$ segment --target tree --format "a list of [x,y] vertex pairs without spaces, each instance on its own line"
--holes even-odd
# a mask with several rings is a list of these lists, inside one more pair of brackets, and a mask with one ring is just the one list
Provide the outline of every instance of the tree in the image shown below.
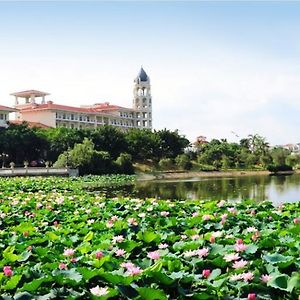
[[125,140],[125,135],[122,131],[115,127],[107,125],[100,127],[96,129],[89,129],[84,132],[86,137],[88,137],[94,144],[96,150],[109,152],[112,158],[115,159],[122,153],[128,152],[128,144],[126,138]]
[[161,142],[160,138],[154,133],[147,129],[131,129],[125,133],[125,138],[128,144],[128,151],[132,156],[134,161],[144,161],[148,159],[157,160],[159,159],[160,148]]
[[159,146],[160,151],[159,156],[160,154],[160,158],[174,158],[180,154],[184,154],[184,149],[190,144],[189,140],[184,137],[184,136],[179,135],[178,130],[172,131],[165,129],[163,130],[155,131],[154,134],[158,136],[158,138],[160,141],[160,148]]
[[190,160],[188,155],[184,154],[181,154],[179,155],[175,158],[176,165],[181,169],[184,170],[190,170],[192,168],[192,164]]
[[279,166],[284,165],[286,164],[286,160],[289,155],[290,155],[291,151],[283,148],[278,147],[271,150],[271,156],[273,160],[273,164]]
[[48,146],[47,140],[39,135],[37,128],[29,128],[27,124],[24,123],[19,125],[10,124],[8,128],[2,131],[1,132],[1,137],[2,151],[9,155],[9,161],[13,161],[18,164],[23,164],[24,161],[28,161],[37,160],[44,157],[45,152]]
[[108,152],[100,151],[96,151],[94,148],[94,144],[89,139],[85,138],[82,144],[75,144],[74,148],[69,151],[66,151],[60,155],[57,161],[54,165],[54,167],[64,167],[68,166],[72,168],[79,168],[79,175],[92,174],[100,174],[111,173],[113,172],[112,165],[112,161]]

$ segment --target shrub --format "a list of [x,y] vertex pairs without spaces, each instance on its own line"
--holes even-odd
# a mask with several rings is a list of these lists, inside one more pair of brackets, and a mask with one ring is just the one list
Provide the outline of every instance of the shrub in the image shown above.
[[68,151],[66,151],[58,157],[58,159],[54,165],[54,167],[64,167],[68,166],[72,168],[79,168],[79,175],[92,174],[101,174],[112,173],[114,172],[111,159],[109,153],[104,151],[98,151],[94,150],[94,144],[89,140],[85,138],[82,144],[75,144],[74,148]]
[[164,170],[169,170],[173,168],[174,166],[173,160],[170,158],[164,158],[160,160],[159,163],[159,167]]
[[133,174],[134,172],[134,170],[132,162],[132,157],[130,154],[126,153],[121,153],[120,155],[115,162],[115,164],[117,168],[118,173],[127,174]]
[[175,159],[176,165],[181,169],[186,170],[190,170],[192,166],[192,164],[188,155],[184,154],[180,154],[182,155],[178,155]]
[[294,169],[290,166],[286,165],[276,165],[272,164],[274,165],[269,165],[267,166],[267,170],[274,173],[287,171],[291,171]]

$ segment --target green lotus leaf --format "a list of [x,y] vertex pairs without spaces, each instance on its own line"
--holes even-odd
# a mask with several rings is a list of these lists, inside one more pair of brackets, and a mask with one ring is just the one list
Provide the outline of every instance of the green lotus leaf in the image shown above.
[[15,275],[11,277],[6,283],[3,287],[3,289],[7,290],[11,290],[16,288],[18,284],[22,277],[22,275]]
[[288,290],[288,284],[289,276],[285,274],[278,274],[280,275],[273,276],[270,281],[268,281],[267,285],[272,287],[278,289],[286,291]]
[[146,300],[166,300],[168,299],[164,291],[157,289],[142,287],[138,288],[137,287],[137,292],[138,290],[140,297],[141,295],[141,299]]
[[88,231],[88,235],[87,233],[83,240],[83,242],[87,242],[93,239],[94,235],[94,232],[90,231],[89,233]]

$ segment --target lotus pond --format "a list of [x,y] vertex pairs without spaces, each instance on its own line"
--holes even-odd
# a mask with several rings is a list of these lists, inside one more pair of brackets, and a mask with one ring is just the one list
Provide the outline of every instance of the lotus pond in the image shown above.
[[[0,179],[0,299],[143,299],[147,300],[184,299],[299,299],[300,289],[299,257],[300,249],[300,202],[290,203],[275,207],[269,202],[256,203],[250,200],[233,202],[227,201],[134,199],[125,197],[108,199],[87,190],[89,185],[98,184],[100,178],[78,179],[37,179]],[[133,180],[115,177],[116,184]],[[109,181],[103,179],[104,187]]]

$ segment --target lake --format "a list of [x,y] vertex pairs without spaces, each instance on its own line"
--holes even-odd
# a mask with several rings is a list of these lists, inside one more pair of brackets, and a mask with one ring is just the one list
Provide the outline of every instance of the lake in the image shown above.
[[300,174],[293,174],[295,175],[283,176],[242,176],[238,177],[196,178],[181,180],[174,180],[140,181],[136,182],[133,186],[129,186],[119,191],[118,195],[127,195],[142,198],[181,199],[201,199],[230,200],[253,199],[256,201],[270,200],[276,205],[285,202],[296,202],[300,200]]

